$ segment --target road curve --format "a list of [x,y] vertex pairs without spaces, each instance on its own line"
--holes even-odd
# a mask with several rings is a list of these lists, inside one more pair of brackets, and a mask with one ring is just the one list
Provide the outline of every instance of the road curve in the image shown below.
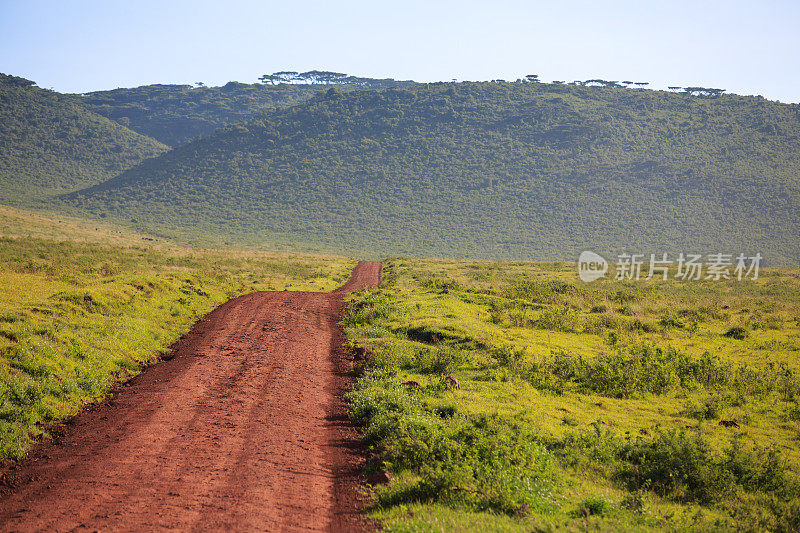
[[361,454],[341,396],[352,382],[339,319],[344,308],[343,293],[378,285],[381,263],[359,262],[349,282],[332,293],[292,292],[256,292],[229,301],[206,316],[176,344],[166,359],[114,390],[105,401],[91,406],[53,432],[53,438],[37,446],[24,461],[1,471],[0,531],[211,530],[258,531],[357,531],[366,528],[359,515],[358,471]]

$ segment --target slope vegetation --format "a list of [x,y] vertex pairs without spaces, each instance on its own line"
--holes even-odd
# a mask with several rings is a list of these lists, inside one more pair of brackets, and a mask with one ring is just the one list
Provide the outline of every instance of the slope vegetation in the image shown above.
[[503,258],[574,259],[580,250],[653,252],[762,253],[768,262],[796,264],[800,225],[800,114],[798,106],[733,95],[710,99],[665,92],[618,88],[514,83],[442,83],[381,91],[326,91],[308,102],[227,127],[142,164],[105,183],[64,198],[69,204],[99,215],[112,214],[135,219],[149,229],[190,239],[272,245],[377,254],[415,254]]
[[[282,83],[274,85],[245,84],[232,81],[221,87],[194,87],[187,85],[164,85],[160,84],[95,92],[80,96],[80,102],[91,110],[118,122],[144,135],[150,136],[170,146],[177,146],[198,137],[209,134],[224,125],[248,120],[261,111],[269,111],[302,103],[323,90],[323,85],[308,83],[296,84]],[[406,85],[412,82],[358,78],[359,84],[344,83],[337,86],[346,91],[361,87],[380,87],[396,85]]]
[[71,97],[36,87],[31,80],[0,74],[0,203],[20,203],[39,197],[65,192],[92,185],[108,179],[146,159],[164,152],[168,148],[156,140],[143,136],[92,112],[75,103]]

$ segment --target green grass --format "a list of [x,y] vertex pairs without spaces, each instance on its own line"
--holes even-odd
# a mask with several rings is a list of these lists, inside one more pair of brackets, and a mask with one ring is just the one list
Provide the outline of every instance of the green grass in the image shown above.
[[99,243],[129,246],[134,245],[147,245],[151,247],[176,247],[178,243],[148,234],[139,232],[123,226],[113,225],[105,221],[92,221],[81,218],[66,216],[53,217],[51,213],[26,210],[0,205],[0,236],[15,238],[33,238],[84,243]]
[[[579,282],[572,264],[394,259],[386,263],[382,288],[356,295],[345,325],[350,340],[376,352],[356,387],[349,395],[352,420],[364,428],[364,439],[373,451],[370,468],[389,472],[393,480],[374,489],[372,515],[391,531],[566,530],[796,530],[800,525],[800,382],[797,355],[800,350],[800,277],[796,270],[764,270],[756,282]],[[450,374],[460,381],[460,390],[449,389],[444,378]],[[401,385],[410,379],[421,384],[419,391]],[[736,421],[738,428],[721,426],[720,421]]]
[[[51,238],[21,237],[0,237],[0,459],[23,457],[34,441],[46,434],[47,424],[77,412],[82,405],[102,397],[114,383],[139,372],[142,366],[155,361],[199,318],[231,297],[257,290],[330,290],[346,282],[354,262],[345,258],[195,250],[161,244],[130,245],[141,240],[141,236],[100,227],[87,227],[76,221],[55,221],[15,211],[0,211],[0,224],[3,230],[16,235],[43,234]],[[114,243],[54,240],[68,237]]]

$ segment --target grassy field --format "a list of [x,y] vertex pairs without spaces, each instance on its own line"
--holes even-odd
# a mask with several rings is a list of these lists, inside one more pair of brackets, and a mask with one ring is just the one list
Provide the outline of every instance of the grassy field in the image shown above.
[[[350,340],[375,352],[356,387],[348,396],[352,420],[364,428],[364,441],[372,448],[371,470],[386,473],[391,481],[374,487],[372,515],[391,531],[672,530],[756,530],[795,531],[800,529],[800,364],[796,361],[800,346],[800,276],[796,270],[763,270],[758,281],[600,281],[582,284],[572,264],[491,262],[395,259],[385,264],[383,287],[356,296],[345,323]],[[449,386],[447,376],[456,377],[461,388]]]
[[0,209],[0,459],[22,457],[33,442],[44,434],[47,423],[75,413],[83,404],[103,396],[112,384],[138,372],[143,365],[154,361],[202,316],[231,297],[257,290],[330,290],[346,282],[354,262],[344,258],[187,249],[124,230],[98,226],[75,219],[54,220],[16,210]]
[[[763,270],[758,281],[704,282],[661,281],[580,283],[572,264],[394,259],[386,262],[382,287],[356,295],[344,323],[350,340],[375,352],[349,398],[352,421],[361,426],[372,453],[369,470],[386,474],[391,481],[374,485],[372,515],[391,531],[670,530],[799,530],[800,522],[800,363],[800,274],[795,270]],[[70,415],[163,354],[201,316],[232,296],[260,289],[330,290],[345,281],[354,262],[344,258],[193,249],[129,230],[67,218],[56,219],[0,207],[0,458],[18,459],[45,432],[48,423]],[[456,377],[460,388],[453,388],[446,377]]]
[[66,216],[61,216],[54,218],[33,212],[0,205],[0,236],[11,238],[36,238],[60,241],[99,243],[123,245],[138,245],[142,244],[176,246],[172,241],[165,241],[144,233],[139,233],[133,230],[120,226]]

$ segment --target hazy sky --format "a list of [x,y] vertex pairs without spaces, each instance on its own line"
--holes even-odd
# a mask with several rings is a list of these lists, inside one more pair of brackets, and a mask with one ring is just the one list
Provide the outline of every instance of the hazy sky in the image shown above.
[[537,72],[543,80],[607,79],[651,82],[654,87],[697,85],[722,88],[741,94],[759,94],[786,102],[800,102],[800,0],[695,1],[503,1],[352,1],[118,0],[88,1],[0,0],[0,72],[27,77],[42,86],[69,93],[156,83],[191,83],[199,81],[216,85],[232,80],[254,83],[260,74],[282,70],[331,70],[359,75],[423,81],[512,79]]

